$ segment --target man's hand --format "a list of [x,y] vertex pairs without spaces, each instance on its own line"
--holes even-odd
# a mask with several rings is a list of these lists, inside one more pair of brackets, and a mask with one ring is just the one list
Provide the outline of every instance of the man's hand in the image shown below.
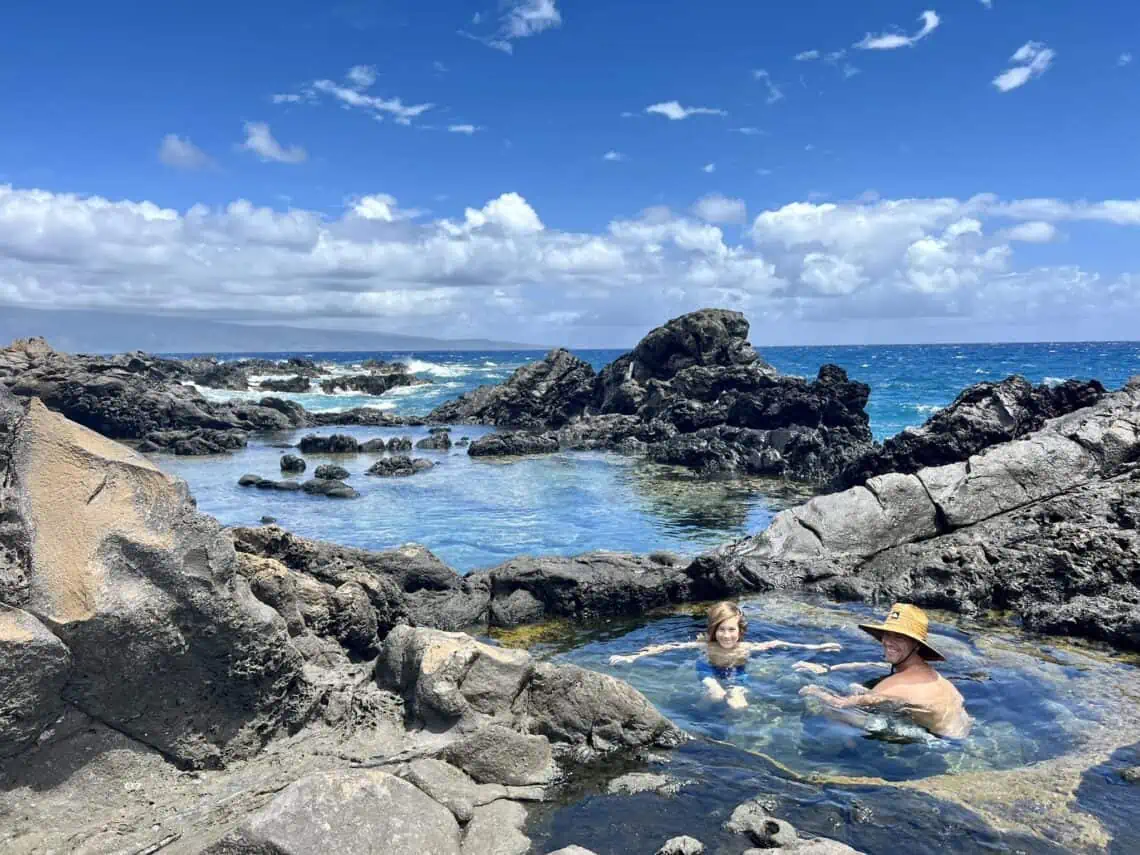
[[847,706],[846,699],[835,695],[816,685],[810,685],[802,688],[798,694],[803,697],[814,697],[827,704],[836,707],[843,707]]
[[828,666],[816,663],[805,661],[800,661],[793,664],[793,670],[802,672],[806,672],[818,675],[826,674],[829,670]]
[[828,652],[838,652],[842,650],[842,646],[838,643],[834,642],[829,642],[811,646],[813,649]]
[[609,659],[609,664],[614,665],[634,662],[637,656],[631,655],[612,655]]

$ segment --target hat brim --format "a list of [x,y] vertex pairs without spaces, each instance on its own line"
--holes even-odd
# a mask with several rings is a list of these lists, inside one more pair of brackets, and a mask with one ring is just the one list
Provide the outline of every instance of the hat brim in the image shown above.
[[920,656],[929,661],[945,661],[946,657],[930,644],[910,633],[900,629],[897,624],[890,627],[880,624],[858,624],[859,628],[868,633],[877,640],[881,642],[883,633],[888,632],[909,638],[920,645]]

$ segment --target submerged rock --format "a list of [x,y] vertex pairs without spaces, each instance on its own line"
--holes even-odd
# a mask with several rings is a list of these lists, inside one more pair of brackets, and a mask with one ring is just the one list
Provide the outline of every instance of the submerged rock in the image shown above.
[[349,471],[343,467],[333,464],[325,464],[317,467],[314,473],[314,477],[318,479],[342,481],[350,476]]
[[433,429],[430,435],[415,444],[416,449],[447,451],[452,447],[452,444],[449,433],[445,430]]
[[303,455],[317,453],[324,454],[354,454],[360,451],[359,443],[354,437],[342,434],[334,434],[329,437],[312,434],[303,437],[297,446]]
[[280,467],[282,472],[295,473],[301,473],[305,471],[307,464],[302,458],[292,454],[284,454],[280,460]]

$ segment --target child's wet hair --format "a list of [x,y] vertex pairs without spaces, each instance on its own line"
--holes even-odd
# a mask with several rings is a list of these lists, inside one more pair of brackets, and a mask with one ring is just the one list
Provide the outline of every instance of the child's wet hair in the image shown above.
[[712,606],[709,610],[707,616],[707,631],[706,640],[715,641],[717,629],[726,621],[735,618],[739,620],[740,637],[743,637],[747,629],[747,619],[737,604],[731,601],[721,601]]

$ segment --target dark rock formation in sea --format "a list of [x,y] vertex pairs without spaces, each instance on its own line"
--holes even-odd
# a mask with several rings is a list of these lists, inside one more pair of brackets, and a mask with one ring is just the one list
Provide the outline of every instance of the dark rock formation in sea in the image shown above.
[[[780,375],[759,357],[747,339],[749,324],[741,313],[708,308],[681,316],[652,331],[631,351],[595,374],[589,365],[564,350],[553,351],[542,361],[519,369],[503,385],[480,388],[431,412],[428,421],[480,423],[538,431],[558,429],[559,445],[576,448],[609,448],[646,453],[659,462],[683,465],[707,472],[738,472],[825,482],[873,446],[865,408],[870,391],[865,384],[850,381],[840,367],[824,365],[814,381]],[[500,448],[493,440],[473,444],[468,453]]]
[[345,434],[335,434],[328,436],[311,434],[303,437],[298,444],[299,451],[304,454],[357,454],[360,450],[360,442],[355,438]]
[[320,381],[320,388],[327,394],[332,394],[343,390],[360,392],[364,394],[376,396],[382,395],[393,388],[427,384],[433,382],[407,373],[406,370],[352,375],[338,375]]
[[284,454],[280,459],[280,468],[282,472],[293,473],[301,473],[305,471],[307,467],[306,462],[301,458],[292,454]]
[[293,393],[305,393],[310,391],[311,384],[310,378],[299,375],[283,379],[275,379],[271,378],[260,381],[258,387],[262,390],[267,391]]
[[558,451],[560,446],[557,434],[553,432],[533,433],[519,431],[515,432],[486,434],[468,445],[468,454],[473,457],[534,455],[551,453]]
[[1096,380],[1084,381],[1068,380],[1060,384],[1034,386],[1021,376],[1014,375],[998,383],[984,382],[970,387],[959,394],[953,403],[933,415],[923,426],[905,430],[852,461],[834,480],[835,489],[842,489],[864,483],[868,478],[892,472],[910,474],[927,467],[962,461],[992,445],[1018,438],[1041,428],[1047,420],[1094,404],[1104,396],[1105,388]]
[[431,461],[424,458],[412,458],[407,455],[399,454],[395,454],[375,461],[366,472],[365,475],[384,477],[407,477],[432,468],[434,465]]
[[324,464],[317,467],[314,472],[314,477],[319,479],[334,480],[344,480],[351,476],[349,471],[343,467],[335,464]]
[[304,482],[301,486],[301,490],[307,494],[314,495],[321,495],[333,498],[358,498],[359,494],[354,488],[338,479],[330,479],[315,477]]
[[[291,430],[299,427],[344,424],[392,425],[408,423],[372,408],[338,413],[311,414],[297,403],[271,397],[220,402],[208,400],[193,385],[197,363],[165,359],[138,352],[111,356],[72,355],[55,351],[41,339],[20,340],[0,351],[0,386],[19,398],[39,398],[48,408],[111,439],[141,441],[145,451],[167,451],[178,454],[216,454],[243,447],[248,433]],[[205,359],[202,370],[219,371],[236,363],[217,363]]]
[[428,436],[414,444],[416,449],[427,450],[448,451],[452,446],[452,444],[449,432],[445,429],[433,428]]

